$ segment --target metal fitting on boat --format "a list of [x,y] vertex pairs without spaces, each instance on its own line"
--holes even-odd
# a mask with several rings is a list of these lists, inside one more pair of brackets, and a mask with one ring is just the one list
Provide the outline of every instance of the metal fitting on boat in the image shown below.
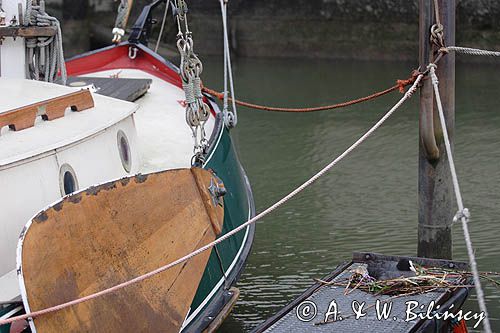
[[125,30],[120,28],[115,27],[112,31],[113,36],[114,36],[112,40],[113,43],[119,43],[124,35],[125,35]]
[[128,55],[131,60],[132,58],[132,60],[136,58],[138,52],[138,48],[134,46],[130,46],[129,49]]
[[2,9],[1,7],[0,10],[0,26],[5,26],[6,24],[5,22],[6,18],[6,14]]
[[210,193],[212,198],[212,202],[214,206],[221,205],[222,205],[222,198],[227,192],[227,191],[222,182],[218,177],[215,181],[213,177],[210,182],[210,185],[208,189]]

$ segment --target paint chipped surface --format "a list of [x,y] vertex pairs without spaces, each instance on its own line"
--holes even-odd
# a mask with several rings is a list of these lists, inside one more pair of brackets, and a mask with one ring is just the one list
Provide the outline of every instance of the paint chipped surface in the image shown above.
[[19,239],[24,239],[24,236],[28,228],[26,227],[28,226],[24,226],[19,236]]
[[125,177],[127,178],[122,178],[120,181],[120,183],[123,185],[121,186],[126,186],[130,181],[130,177]]
[[41,223],[45,222],[48,218],[46,211],[42,211],[44,212],[40,212],[33,220],[35,222]]
[[137,184],[138,183],[142,183],[146,181],[148,177],[148,175],[140,174],[139,174],[134,177],[134,178]]
[[77,194],[72,195],[67,198],[68,201],[72,203],[76,204],[80,202],[81,202],[82,198],[82,194],[81,193],[77,193]]
[[112,183],[108,183],[98,186],[93,186],[87,189],[85,192],[88,195],[97,195],[100,191],[104,190],[105,191],[111,190],[116,188],[116,183],[114,182],[110,182]]
[[53,205],[54,210],[56,211],[60,211],[62,208],[64,204],[64,200],[57,203],[58,204]]

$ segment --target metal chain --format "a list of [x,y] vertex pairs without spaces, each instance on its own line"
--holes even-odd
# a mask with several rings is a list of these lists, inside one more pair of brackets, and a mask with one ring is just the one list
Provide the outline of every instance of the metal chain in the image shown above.
[[200,59],[194,52],[192,34],[189,28],[187,17],[188,8],[185,0],[175,0],[177,27],[178,27],[177,40],[177,47],[181,56],[180,69],[180,73],[183,89],[185,93],[186,103],[186,121],[191,129],[194,141],[192,164],[195,165],[202,163],[208,147],[208,141],[206,138],[205,126],[210,114],[210,108],[204,101],[204,97],[202,91],[201,75],[203,71],[203,65]]

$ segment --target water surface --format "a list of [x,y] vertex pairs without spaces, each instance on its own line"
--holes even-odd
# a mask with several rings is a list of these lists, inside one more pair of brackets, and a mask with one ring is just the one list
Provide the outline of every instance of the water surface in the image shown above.
[[[248,331],[276,312],[304,290],[317,278],[324,276],[344,260],[350,258],[353,251],[364,250],[397,255],[416,255],[417,238],[418,97],[410,101],[363,145],[311,187],[258,224],[252,252],[238,286],[241,291],[240,299],[221,331],[226,332]],[[265,209],[304,181],[340,154],[384,114],[402,96],[396,93],[369,103],[348,108],[341,112],[331,111],[307,114],[270,113],[240,108],[238,128],[234,131],[239,145],[240,156],[252,183],[258,212]],[[500,182],[500,122],[499,65],[468,65],[460,62],[457,66],[455,158],[465,204],[472,213],[470,229],[480,269],[484,271],[500,271],[500,223],[500,196],[498,189]],[[404,63],[338,61],[241,59],[234,64],[238,98],[264,104],[294,107],[328,104],[366,95],[394,84],[395,80],[407,78],[415,64]],[[490,285],[484,285],[493,331],[500,331],[500,290]],[[204,83],[219,90],[222,86],[222,67],[219,59],[205,59]],[[467,260],[466,250],[460,225],[453,227],[454,259]],[[466,309],[477,310],[474,294],[466,305]]]

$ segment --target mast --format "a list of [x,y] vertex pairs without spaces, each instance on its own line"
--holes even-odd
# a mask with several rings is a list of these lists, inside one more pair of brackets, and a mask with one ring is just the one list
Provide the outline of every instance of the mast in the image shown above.
[[[434,108],[434,103],[431,80],[424,80],[421,90],[419,119],[420,123],[418,196],[419,200],[418,225],[418,256],[424,257],[450,259],[452,258],[452,243],[451,224],[455,211],[452,182],[437,112]],[[438,65],[437,74],[440,79],[440,91],[451,144],[453,144],[454,132],[455,98],[455,62],[454,53],[443,56]],[[437,22],[434,13],[436,12],[432,0],[420,0],[420,30],[420,64],[423,71],[436,56],[439,48],[430,42],[430,27]],[[439,20],[444,27],[444,45],[455,45],[455,16],[456,4],[455,0],[437,0]]]

